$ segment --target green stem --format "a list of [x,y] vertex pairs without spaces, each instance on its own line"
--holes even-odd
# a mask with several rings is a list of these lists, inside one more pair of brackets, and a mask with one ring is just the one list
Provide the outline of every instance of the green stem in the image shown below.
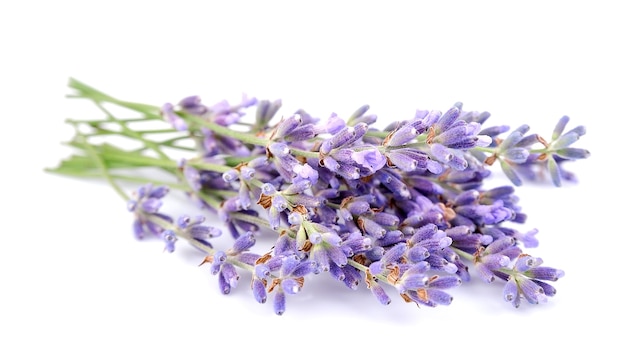
[[370,137],[381,138],[383,139],[387,137],[390,132],[384,131],[382,131],[368,130],[365,135],[365,136]]
[[187,164],[193,167],[200,169],[212,171],[220,173],[222,173],[232,170],[230,169],[234,168],[226,165],[218,165],[218,164],[202,162],[202,161],[196,158],[187,161]]
[[[110,121],[112,120],[104,119],[82,120],[72,119],[66,119],[65,122],[72,124],[86,124],[92,126],[96,126],[100,124],[104,124],[112,122]],[[141,122],[159,120],[161,119],[133,118],[121,118],[116,120],[124,123]]]
[[352,259],[348,259],[348,264],[359,270],[363,272],[365,272],[369,269],[368,267],[357,262]]
[[[141,112],[148,117],[156,119],[160,119],[160,108],[155,106],[124,101],[116,99],[74,79],[70,79],[70,86],[80,92],[81,96],[93,100],[100,108],[104,108],[102,103],[107,102]],[[245,143],[264,147],[268,145],[269,139],[258,137],[251,134],[228,128],[218,124],[205,120],[198,116],[192,114],[181,112],[180,116],[192,125],[203,127],[212,131],[219,135],[233,138],[241,141]],[[314,158],[318,157],[318,153],[292,148],[291,151],[294,155],[309,158]],[[127,128],[127,133],[131,133],[134,135],[127,135],[145,142],[140,133],[131,131]],[[117,121],[113,117],[111,121]],[[120,125],[125,125],[121,122]]]
[[[109,177],[114,180],[132,182],[142,184],[151,183],[154,185],[165,185],[173,189],[182,190],[187,190],[189,186],[181,184],[148,178],[135,176],[111,173],[109,172]],[[92,170],[79,169],[71,170],[63,170],[48,168],[44,170],[50,173],[54,173],[62,175],[86,178],[103,178],[105,176],[100,169],[96,171]]]
[[235,219],[255,224],[271,229],[269,222],[268,222],[264,219],[254,216],[242,213],[235,212],[230,214]]
[[239,164],[248,162],[257,157],[224,157],[225,161],[228,166],[234,166],[232,167],[239,165]]
[[123,153],[106,153],[104,156],[107,161],[113,161],[124,162],[128,163],[130,167],[161,167],[170,170],[175,170],[178,166],[177,162],[169,159],[159,159],[157,158],[134,154],[127,154]]
[[473,261],[474,259],[474,255],[466,252],[457,248],[453,247],[451,247],[454,251],[457,254],[462,258],[463,258],[469,261]]
[[342,205],[334,203],[330,202],[326,202],[325,205],[334,209],[340,210],[341,206]]
[[124,123],[118,120],[103,106],[101,102],[94,101],[99,108],[110,118],[112,122],[115,122],[120,125],[123,129],[121,133],[124,135],[137,140],[143,143],[147,147],[151,149],[156,153],[163,159],[169,160],[169,157],[164,153],[163,153],[158,144],[154,142],[143,137],[143,135],[131,129]]
[[213,254],[215,250],[191,237],[187,232],[179,228],[177,225],[173,224],[157,215],[150,214],[145,217],[152,222],[158,225],[164,229],[173,231],[176,235],[185,239],[192,245],[197,248],[209,254]]
[[212,131],[219,135],[224,136],[230,137],[241,141],[245,143],[260,146],[266,146],[269,140],[265,138],[260,138],[250,134],[236,130],[230,129],[226,127],[220,125],[203,119],[195,115],[190,114],[186,113],[180,113],[180,116],[188,122],[193,125],[203,127]]
[[548,148],[544,148],[540,149],[533,149],[529,150],[529,153],[534,154],[540,154],[549,153],[550,151],[550,149]]
[[181,133],[175,129],[154,129],[152,130],[140,130],[136,131],[137,133],[141,135],[152,134],[162,134]]
[[213,196],[202,191],[196,191],[195,193],[205,202],[210,206],[217,210],[220,208],[221,202],[218,200]]
[[116,180],[120,180],[137,183],[144,184],[150,183],[154,185],[164,185],[169,187],[172,189],[181,190],[185,190],[189,187],[182,184],[162,181],[153,179],[134,176],[123,175],[119,174],[110,174],[111,178]]
[[308,158],[317,158],[319,157],[319,153],[317,152],[313,152],[299,149],[290,147],[290,150],[293,155]]
[[[361,271],[365,273],[370,269],[368,267],[357,262],[352,259],[348,259],[348,264]],[[387,276],[383,273],[373,276],[378,279],[380,281],[387,282]]]
[[[178,150],[192,152],[197,152],[196,148],[181,146],[173,144],[181,140],[185,140],[189,137],[186,135],[184,136],[179,136],[177,137],[164,140],[159,143],[162,146],[166,146],[166,147]],[[136,149],[135,152],[141,152],[150,148],[144,146],[144,147]]]
[[114,180],[109,173],[107,168],[105,164],[101,158],[96,152],[90,144],[86,142],[85,138],[80,133],[77,128],[76,133],[77,131],[78,137],[82,139],[84,145],[87,152],[93,159],[98,166],[99,166],[103,176],[113,188],[125,201],[129,201],[129,197],[123,190]]
[[486,147],[482,147],[476,146],[477,147],[473,147],[472,150],[478,151],[490,154],[495,152],[497,148]]
[[160,117],[160,108],[155,106],[132,102],[128,102],[116,99],[102,92],[75,79],[71,78],[68,85],[71,88],[79,92],[79,95],[75,95],[78,97],[82,97],[90,99],[97,102],[107,102],[139,112],[150,118],[159,119]]
[[403,145],[395,146],[386,146],[386,149],[391,150],[398,149],[411,148],[418,149],[424,147],[426,144],[423,142],[418,142],[420,141],[417,142]]

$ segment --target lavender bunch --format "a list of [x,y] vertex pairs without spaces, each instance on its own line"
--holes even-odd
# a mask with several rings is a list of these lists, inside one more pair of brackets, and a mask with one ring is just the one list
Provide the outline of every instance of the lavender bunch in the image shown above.
[[[238,287],[241,277],[249,277],[250,282],[243,285],[260,304],[271,300],[275,314],[284,314],[288,297],[303,290],[306,281],[320,274],[330,274],[336,282],[354,290],[364,285],[381,304],[389,304],[393,296],[421,306],[449,305],[453,300],[449,290],[473,278],[499,285],[502,298],[517,308],[523,301],[534,305],[545,301],[557,292],[552,283],[565,275],[562,270],[543,265],[543,260],[526,252],[538,245],[537,230],[521,231],[515,228],[526,220],[514,188],[529,180],[541,181],[547,178],[557,187],[575,176],[564,168],[565,162],[589,157],[589,151],[571,146],[586,132],[582,125],[568,129],[569,118],[561,118],[548,139],[532,133],[526,124],[512,130],[506,125],[486,126],[490,113],[464,110],[459,102],[447,110],[419,110],[409,119],[382,124],[366,105],[346,117],[335,114],[319,119],[302,110],[280,114],[281,100],[261,100],[245,97],[234,103],[223,101],[207,106],[197,95],[184,98],[175,104],[150,105],[119,100],[71,78],[72,97],[90,101],[104,113],[100,120],[67,120],[77,131],[70,143],[78,152],[48,171],[83,178],[105,178],[119,194],[133,215],[133,232],[139,240],[151,235],[162,240],[166,252],[174,252],[181,238],[206,254],[201,264],[216,276],[220,292],[227,294]],[[208,226],[206,216],[171,216],[161,211],[164,200],[172,189],[183,191],[190,202],[218,218],[221,226]],[[512,184],[488,189],[484,184],[497,164]],[[268,247],[256,242],[261,228],[275,233],[275,239]],[[137,143],[139,147],[125,148],[107,141],[119,136]],[[135,113],[136,117],[123,118],[113,115],[113,107]],[[121,184],[137,184],[136,190],[129,196]]]

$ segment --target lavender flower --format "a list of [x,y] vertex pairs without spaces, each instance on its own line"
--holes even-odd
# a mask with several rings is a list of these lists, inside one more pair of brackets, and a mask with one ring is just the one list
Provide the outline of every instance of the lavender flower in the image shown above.
[[352,159],[360,166],[361,176],[368,176],[379,170],[386,164],[386,160],[382,153],[376,148],[372,148],[360,149],[359,147],[358,151],[354,151],[351,155]]
[[545,303],[548,297],[556,295],[556,289],[544,281],[556,281],[564,276],[564,272],[562,270],[546,267],[541,267],[543,261],[539,258],[535,258],[528,255],[520,255],[518,258],[514,267],[507,279],[503,292],[505,301],[510,302],[515,307],[519,307],[522,298],[532,304]]
[[169,192],[169,188],[165,186],[155,187],[150,183],[141,187],[134,192],[134,197],[127,202],[127,209],[135,214],[135,218],[133,228],[134,234],[137,239],[143,239],[146,232],[150,232],[156,236],[160,236],[164,229],[159,221],[171,223],[173,219],[167,215],[160,213],[159,210],[163,203],[162,200]]
[[[105,98],[152,119],[159,116],[179,133],[171,139],[159,140],[150,130],[127,134],[143,146],[130,151],[94,141],[89,134],[80,132],[78,140],[86,140],[79,153],[54,171],[77,176],[102,175],[126,198],[119,181],[155,181],[140,186],[127,203],[132,214],[134,235],[140,239],[149,234],[160,237],[171,254],[184,239],[205,254],[204,262],[224,295],[231,292],[247,279],[254,300],[265,304],[270,298],[275,314],[284,314],[288,297],[301,292],[306,279],[316,274],[329,274],[337,284],[356,291],[363,281],[377,301],[387,306],[395,295],[410,303],[431,307],[452,304],[451,289],[475,277],[490,284],[503,283],[502,298],[517,308],[523,300],[531,304],[543,303],[557,292],[551,283],[564,276],[564,271],[542,265],[543,261],[524,252],[539,245],[535,228],[519,230],[510,224],[523,224],[527,220],[513,186],[485,187],[496,161],[514,186],[547,175],[556,187],[575,176],[562,168],[568,162],[589,157],[589,151],[574,146],[586,132],[582,125],[568,130],[569,117],[561,118],[548,139],[530,131],[530,126],[486,125],[492,118],[488,112],[466,111],[460,102],[445,111],[418,109],[413,117],[378,127],[378,119],[365,104],[347,118],[334,113],[322,120],[300,109],[273,122],[283,101],[258,100],[244,95],[240,101],[205,104],[196,94],[159,107]],[[176,221],[160,211],[170,187],[178,189],[201,207],[214,212],[230,234],[222,237],[222,230],[205,224],[205,216],[181,215]],[[122,126],[134,132],[134,120],[102,120],[92,135],[107,136]],[[75,80],[71,84],[82,98],[101,100],[104,94]],[[275,236],[266,247],[257,241],[261,230]],[[130,175],[135,171],[151,168],[164,175]],[[252,107],[257,107],[250,122],[244,120]],[[94,122],[84,122],[86,128],[95,127]],[[167,186],[154,187],[167,179]]]
[[237,262],[251,265],[261,257],[257,254],[247,252],[256,243],[256,239],[251,231],[239,236],[235,241],[232,247],[226,251],[218,250],[207,256],[203,263],[210,263],[210,270],[212,275],[218,275],[218,283],[220,290],[223,294],[229,294],[231,290],[237,287],[240,276],[233,263]]
[[317,267],[308,261],[302,261],[292,256],[288,256],[281,259],[280,266],[278,270],[278,276],[274,278],[271,285],[267,290],[268,293],[275,290],[273,306],[274,306],[274,311],[277,315],[281,315],[285,312],[286,306],[286,295],[292,295],[296,294],[302,289],[305,280],[305,276],[317,272]]
[[[576,127],[563,134],[570,117],[564,116],[559,120],[552,133],[550,142],[536,134],[524,136],[529,130],[528,125],[523,125],[512,132],[500,142],[492,155],[485,160],[489,165],[499,158],[502,169],[508,178],[517,186],[522,185],[522,178],[530,180],[538,180],[547,171],[554,185],[561,186],[563,175],[569,179],[573,178],[570,174],[563,170],[562,165],[564,161],[588,158],[590,154],[586,149],[570,147],[576,141],[587,132],[583,126]],[[530,149],[536,145],[542,145],[542,149]]]
[[161,235],[161,236],[165,243],[165,251],[166,251],[170,253],[174,252],[175,248],[175,244],[178,239],[174,231],[170,230],[164,230]]
[[220,229],[210,226],[202,225],[205,221],[205,216],[198,216],[192,217],[188,215],[181,215],[176,222],[181,234],[211,248],[214,246],[208,240],[212,238],[221,236],[222,234]]
[[187,129],[187,125],[185,121],[175,112],[174,107],[171,103],[165,103],[161,109],[161,114],[164,120],[170,124],[177,130],[183,131]]
[[183,98],[178,104],[181,108],[183,110],[188,113],[195,115],[202,116],[208,113],[209,109],[206,105],[202,104],[201,98],[197,95],[194,95]]

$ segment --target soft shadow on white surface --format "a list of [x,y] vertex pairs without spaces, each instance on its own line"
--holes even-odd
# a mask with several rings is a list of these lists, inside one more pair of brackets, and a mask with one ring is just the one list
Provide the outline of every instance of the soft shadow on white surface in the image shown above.
[[[3,130],[0,148],[2,159],[3,248],[0,257],[0,363],[67,362],[199,362],[223,360],[292,362],[304,358],[320,361],[423,362],[473,361],[505,363],[578,359],[610,362],[621,357],[617,335],[606,329],[624,327],[624,314],[619,306],[622,208],[621,150],[625,130],[621,109],[626,60],[620,46],[625,26],[613,2],[525,2],[523,6],[495,2],[411,3],[333,2],[166,2],[45,2],[6,2],[0,5],[0,27],[5,52],[0,68]],[[159,240],[136,241],[132,235],[132,216],[116,193],[102,181],[84,181],[43,173],[71,152],[60,144],[73,135],[64,118],[84,116],[87,110],[65,97],[70,76],[125,100],[160,104],[198,93],[208,103],[238,99],[243,91],[258,98],[283,99],[285,114],[302,107],[322,119],[335,112],[345,116],[364,103],[385,122],[411,117],[417,108],[444,109],[461,100],[467,109],[492,112],[488,125],[528,125],[545,136],[564,113],[571,117],[571,126],[585,125],[588,131],[579,144],[591,151],[591,158],[570,165],[580,182],[557,189],[529,184],[518,189],[520,204],[529,217],[525,228],[539,228],[540,247],[530,251],[566,273],[555,285],[559,293],[546,304],[515,309],[501,299],[501,287],[476,280],[452,290],[455,298],[450,307],[418,308],[392,295],[392,304],[382,307],[363,287],[353,292],[323,275],[307,282],[302,292],[288,300],[284,316],[274,316],[271,305],[255,303],[243,275],[240,286],[228,296],[221,295],[207,267],[197,267],[203,256],[185,246],[168,255]],[[167,201],[163,211],[179,213],[186,207]]]
[[[131,234],[132,215],[125,210],[124,203],[105,185],[97,182],[75,181],[56,176],[40,175],[41,181],[58,191],[71,191],[73,199],[63,193],[50,195],[43,209],[49,217],[8,250],[15,259],[3,267],[10,273],[3,285],[12,292],[12,300],[4,304],[9,325],[14,328],[9,342],[18,346],[35,341],[44,349],[60,357],[85,360],[105,346],[116,351],[127,350],[133,359],[166,357],[172,360],[187,360],[208,350],[224,350],[251,359],[278,340],[285,346],[280,352],[296,354],[307,343],[322,341],[326,351],[380,345],[383,352],[374,351],[372,358],[382,359],[382,353],[395,347],[425,346],[437,351],[446,351],[450,341],[467,350],[475,346],[507,347],[515,337],[540,337],[532,344],[538,350],[549,350],[566,336],[575,343],[583,338],[568,336],[574,333],[587,337],[586,330],[598,328],[598,322],[583,313],[589,310],[583,293],[587,284],[595,284],[587,277],[590,263],[580,264],[581,260],[588,259],[583,251],[565,249],[565,245],[581,244],[579,232],[563,230],[562,225],[547,224],[543,226],[544,261],[557,263],[566,270],[566,277],[555,284],[560,292],[545,305],[514,308],[501,299],[501,286],[486,284],[476,279],[452,290],[456,300],[448,307],[427,308],[405,303],[389,289],[393,302],[388,306],[381,306],[364,287],[352,292],[328,276],[313,276],[298,295],[289,297],[285,314],[279,317],[274,314],[270,302],[262,306],[253,300],[244,272],[239,286],[228,296],[218,293],[216,277],[210,275],[207,267],[197,267],[203,256],[193,248],[182,245],[172,254],[165,253],[159,240],[136,241]],[[100,355],[109,360],[114,360],[113,350]],[[36,237],[40,232],[51,238],[42,240]],[[340,358],[349,354],[345,351],[336,354]],[[509,350],[495,348],[501,355]],[[546,240],[552,236],[560,237],[552,241]],[[66,218],[54,216],[63,213]],[[566,194],[573,191],[557,191]]]

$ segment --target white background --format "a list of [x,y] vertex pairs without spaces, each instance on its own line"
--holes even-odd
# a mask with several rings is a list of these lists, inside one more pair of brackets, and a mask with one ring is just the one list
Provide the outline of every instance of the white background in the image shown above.
[[[0,363],[43,362],[209,362],[224,358],[241,362],[341,361],[430,362],[473,361],[507,363],[576,359],[618,363],[623,326],[623,198],[622,182],[625,83],[624,20],[617,2],[495,2],[343,2],[57,1],[26,1],[0,4],[0,98],[3,216],[0,257]],[[352,292],[326,278],[312,280],[298,296],[292,297],[282,318],[273,314],[271,305],[257,305],[244,282],[229,297],[218,294],[216,278],[197,265],[202,257],[184,246],[170,256],[159,241],[135,241],[130,231],[132,217],[114,191],[104,183],[60,177],[42,172],[72,152],[60,144],[73,134],[64,118],[79,117],[74,101],[66,99],[68,77],[73,77],[122,99],[158,104],[198,93],[208,103],[226,99],[237,100],[242,92],[261,98],[282,98],[287,113],[302,107],[322,118],[334,111],[345,115],[366,102],[381,120],[391,121],[411,117],[416,108],[444,109],[461,100],[467,109],[492,112],[489,125],[528,125],[548,137],[558,118],[567,113],[573,126],[585,125],[588,132],[577,145],[591,150],[591,158],[569,165],[580,181],[560,188],[525,186],[517,190],[529,221],[521,230],[539,228],[540,247],[528,252],[567,273],[556,285],[558,294],[545,305],[515,309],[501,299],[501,287],[474,282],[454,289],[455,300],[450,307],[416,308],[395,297],[390,306],[381,307],[365,289]]]

